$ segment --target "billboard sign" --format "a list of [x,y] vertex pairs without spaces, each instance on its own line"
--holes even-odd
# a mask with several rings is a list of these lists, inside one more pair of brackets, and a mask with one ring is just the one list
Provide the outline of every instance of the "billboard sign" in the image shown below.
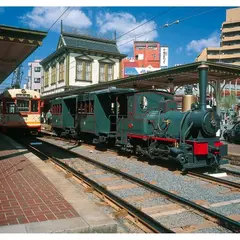
[[160,58],[160,66],[165,68],[168,67],[168,47],[161,47]]
[[149,72],[156,71],[156,70],[160,70],[162,68],[146,68],[130,67],[126,67],[124,70],[124,75],[127,76],[142,74]]

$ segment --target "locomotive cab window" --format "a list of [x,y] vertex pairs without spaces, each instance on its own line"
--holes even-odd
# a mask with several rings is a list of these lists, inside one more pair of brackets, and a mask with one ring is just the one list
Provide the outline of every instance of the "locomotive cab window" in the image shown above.
[[18,111],[23,112],[28,112],[29,110],[29,100],[17,100],[17,107]]
[[139,104],[140,108],[142,111],[146,111],[148,106],[148,101],[146,96],[140,96],[139,100]]
[[121,95],[123,96],[119,96],[118,99],[118,113],[119,117],[126,118],[127,118],[128,107],[127,102],[128,104],[127,96],[125,95]]
[[32,100],[31,103],[31,112],[38,112],[38,101],[36,100]]

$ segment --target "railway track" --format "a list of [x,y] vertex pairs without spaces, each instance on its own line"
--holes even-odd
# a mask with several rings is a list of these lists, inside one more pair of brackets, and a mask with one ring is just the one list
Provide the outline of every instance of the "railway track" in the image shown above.
[[[179,205],[181,209],[186,209],[183,211],[190,211],[196,214],[204,217],[210,225],[213,223],[217,225],[221,226],[234,232],[240,232],[240,223],[220,214],[217,213],[201,205],[195,203],[186,199],[175,194],[158,187],[150,183],[111,167],[101,163],[95,160],[85,156],[70,152],[73,155],[81,160],[91,164],[98,168],[111,173],[122,178],[126,179],[132,183],[142,187],[155,194],[159,194],[159,196],[164,197]],[[119,207],[118,211],[122,212],[126,215],[130,216],[129,219],[131,219],[131,217],[136,225],[136,221],[142,225],[141,229],[147,232],[173,232],[177,229],[171,229],[164,226],[153,218],[147,214],[112,193],[112,192],[107,190],[108,187],[102,185],[90,178],[86,176],[87,174],[76,170],[71,167],[67,164],[57,158],[47,154],[42,148],[38,146],[34,147],[28,143],[20,141],[21,143],[28,146],[32,150],[38,154],[43,154],[47,160],[51,160],[52,161],[66,171],[69,175],[79,179],[79,178],[88,185],[88,188],[93,189],[109,201],[113,203]],[[42,139],[39,140],[52,148],[59,149],[69,153],[69,151],[59,146],[46,142]],[[183,232],[187,229],[182,228],[179,232]]]
[[[204,180],[217,185],[226,186],[231,189],[238,190],[236,191],[240,190],[240,184],[235,182],[220,178],[219,178],[201,173],[199,173],[192,171],[188,171],[187,174],[189,176]],[[48,136],[46,137],[51,139],[58,140],[59,140],[71,143],[75,143],[77,142],[76,140],[66,139],[54,136]],[[224,171],[230,175],[236,176],[239,177],[240,175],[240,173],[226,169],[223,169]],[[114,153],[115,153],[114,149],[107,152]]]
[[[209,182],[224,186],[226,186],[232,189],[240,190],[240,184],[236,182],[231,181],[224,179],[219,178],[204,174],[190,171],[187,174],[187,175],[195,177],[209,181]],[[228,172],[227,170],[226,172]]]

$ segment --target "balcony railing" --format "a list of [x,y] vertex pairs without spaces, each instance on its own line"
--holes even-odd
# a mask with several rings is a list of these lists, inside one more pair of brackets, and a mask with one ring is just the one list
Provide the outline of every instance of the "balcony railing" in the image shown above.
[[240,40],[240,35],[236,35],[238,36],[228,37],[226,36],[222,38],[222,42],[232,41],[236,41]]

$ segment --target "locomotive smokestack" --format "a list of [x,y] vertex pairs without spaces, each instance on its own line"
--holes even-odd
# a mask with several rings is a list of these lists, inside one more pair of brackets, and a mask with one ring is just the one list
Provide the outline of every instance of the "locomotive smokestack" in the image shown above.
[[199,105],[201,110],[206,110],[206,95],[208,80],[208,66],[203,64],[198,67],[199,75],[199,86],[200,96],[200,100]]

